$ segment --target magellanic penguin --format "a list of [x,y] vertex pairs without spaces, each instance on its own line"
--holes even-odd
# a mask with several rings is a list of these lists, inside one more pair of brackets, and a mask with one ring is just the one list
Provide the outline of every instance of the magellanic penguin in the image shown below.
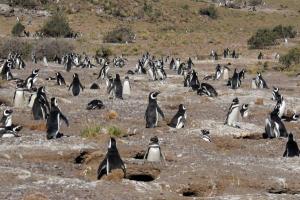
[[131,88],[129,80],[129,78],[130,77],[126,76],[123,84],[123,96],[128,95],[126,96],[130,96],[131,92]]
[[186,111],[186,109],[184,105],[180,103],[178,111],[172,119],[170,123],[167,125],[173,128],[178,128],[176,129],[184,128],[187,116]]
[[203,129],[202,131],[201,129],[201,132],[200,136],[203,140],[207,142],[211,142],[211,139],[209,130]]
[[65,122],[68,127],[69,125],[69,123],[67,119],[63,114],[60,109],[58,105],[57,99],[53,97],[52,99],[51,97],[51,110],[48,118],[47,119],[47,126],[46,124],[47,130],[47,139],[52,139],[59,138],[63,136],[63,134],[59,132],[60,128],[60,121],[61,119]]
[[161,150],[157,136],[155,136],[151,138],[150,141],[148,148],[144,156],[144,160],[151,162],[156,162],[165,161],[164,157],[161,151]]
[[17,133],[22,129],[22,126],[16,125],[12,123],[12,116],[13,110],[9,109],[5,109],[3,112],[3,115],[0,121],[1,122],[0,131],[0,138],[16,137],[20,137],[19,136]]
[[108,92],[110,93],[113,89],[114,98],[123,99],[123,87],[120,79],[120,75],[118,74],[116,74],[116,76],[111,87],[110,87]]
[[84,86],[81,83],[79,79],[79,77],[77,73],[74,73],[73,78],[73,80],[69,87],[69,91],[70,90],[72,86],[72,92],[73,96],[78,96],[80,93],[80,89],[81,87],[82,91],[84,90]]
[[279,110],[278,115],[280,118],[284,115],[286,106],[286,103],[282,95],[279,95],[281,96],[277,98],[276,108],[277,106]]
[[226,66],[224,66],[223,69],[223,80],[228,80],[229,78],[229,68]]
[[230,80],[230,85],[231,89],[236,89],[240,87],[241,85],[241,83],[239,75],[236,70],[235,68],[234,73],[231,79]]
[[43,56],[43,60],[44,66],[48,67],[48,63],[47,58],[46,56]]
[[222,74],[221,66],[219,63],[216,67],[215,75],[214,76],[214,80],[219,80],[220,79]]
[[232,127],[241,128],[235,123],[238,121],[239,113],[239,102],[238,98],[234,98],[227,114],[226,120],[225,121],[225,125],[234,126]]
[[204,95],[206,95],[210,97],[217,97],[218,95],[218,93],[216,91],[213,86],[207,83],[201,83],[199,89],[197,90],[197,94],[201,96]]
[[193,91],[198,90],[199,86],[200,88],[200,83],[198,77],[198,73],[194,70],[193,69],[191,76],[190,83],[190,87],[192,87]]
[[108,76],[108,72],[110,68],[109,66],[109,62],[107,62],[109,61],[105,62],[102,68],[101,68],[98,76],[97,79],[102,78],[100,79],[104,79]]
[[268,89],[267,83],[266,82],[263,78],[261,74],[262,73],[257,72],[257,75],[255,81],[257,88],[264,89],[262,88]]
[[15,90],[14,97],[13,96],[14,107],[24,107],[28,104],[24,101],[26,101],[24,91],[26,89],[17,87]]
[[145,114],[146,124],[146,128],[152,128],[157,127],[158,121],[158,114],[160,114],[164,120],[164,114],[160,108],[157,103],[157,96],[161,93],[159,92],[151,92],[149,95],[149,101]]
[[126,168],[121,158],[116,145],[116,141],[114,138],[110,138],[109,144],[108,146],[108,150],[104,159],[100,164],[97,173],[97,179],[101,179],[103,175],[107,175],[113,171],[111,170],[121,169],[122,169],[125,178],[126,174]]
[[278,107],[274,107],[276,108],[271,112],[269,117],[265,120],[265,134],[263,134],[264,138],[271,138],[286,137],[288,136],[286,128],[284,124],[281,120],[281,119],[278,115],[279,109]]
[[12,80],[13,78],[13,76],[11,72],[12,64],[13,63],[9,61],[5,61],[2,67],[0,67],[1,75],[2,80]]
[[299,115],[295,113],[293,115],[289,116],[285,116],[285,115],[281,117],[282,120],[288,122],[297,122],[299,119]]
[[286,145],[285,151],[283,155],[283,157],[292,157],[297,156],[299,157],[300,152],[296,141],[294,141],[293,136],[293,135],[291,132],[288,136],[288,141]]
[[278,100],[281,96],[281,94],[279,92],[279,88],[275,87],[273,87],[272,96],[271,100],[272,99],[274,101],[278,101]]
[[88,104],[86,109],[89,110],[99,109],[103,109],[105,107],[102,101],[100,100],[97,99],[90,101]]
[[244,118],[248,117],[249,113],[248,114],[249,110],[248,112],[249,104],[243,104],[241,109],[240,110],[241,117]]
[[3,126],[8,127],[12,126],[12,116],[13,110],[9,109],[5,109],[3,112],[3,115],[0,121],[2,125]]
[[56,72],[56,77],[57,85],[66,85],[64,77],[62,76],[60,72]]
[[32,89],[33,86],[37,80],[38,76],[39,69],[34,69],[31,74],[32,75],[28,76],[24,83],[24,86],[28,89]]
[[34,120],[45,120],[49,114],[50,108],[46,95],[45,91],[45,87],[40,87],[37,92],[37,94],[32,107],[32,111]]

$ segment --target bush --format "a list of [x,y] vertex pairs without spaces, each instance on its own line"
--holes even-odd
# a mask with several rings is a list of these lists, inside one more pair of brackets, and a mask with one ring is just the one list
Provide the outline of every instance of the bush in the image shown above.
[[277,38],[293,38],[295,37],[297,33],[292,26],[285,26],[279,25],[273,28],[273,32],[275,33]]
[[100,48],[96,50],[96,55],[94,56],[98,57],[107,58],[113,54],[112,50],[110,48],[104,46],[100,47]]
[[36,0],[12,0],[10,1],[13,6],[20,6],[26,8],[30,8],[28,9],[34,8],[38,5],[38,1]]
[[263,0],[249,0],[248,5],[251,6],[258,6],[263,4]]
[[81,137],[86,138],[93,138],[98,137],[101,133],[101,126],[97,125],[90,125],[86,127],[81,131]]
[[56,12],[49,18],[43,26],[41,30],[41,32],[45,35],[43,36],[54,37],[66,37],[69,35],[71,35],[72,31],[67,20],[67,19],[62,12]]
[[110,136],[115,137],[120,137],[123,133],[121,129],[117,127],[113,126],[112,126],[108,128],[108,132]]
[[14,26],[11,32],[13,36],[20,37],[23,33],[25,29],[25,27],[21,22],[17,22]]
[[113,30],[112,31],[107,33],[104,37],[104,42],[113,43],[124,43],[128,42],[129,43],[133,42],[134,38],[134,34],[131,28],[123,27],[119,28],[117,28]]
[[297,65],[300,64],[300,48],[294,48],[290,50],[289,51],[286,55],[280,57],[279,62],[287,68],[288,68],[293,65]]
[[26,58],[24,59],[30,58],[32,49],[32,44],[28,42],[18,38],[12,38],[14,39],[9,39],[2,42],[0,49],[0,57],[7,57],[10,52],[14,52],[18,53],[22,55],[22,58]]
[[268,46],[276,45],[277,44],[276,41],[277,38],[276,33],[268,29],[259,29],[254,36],[251,37],[248,41],[248,45],[253,49],[259,49],[264,48]]
[[218,15],[217,12],[217,8],[216,10],[215,6],[211,5],[210,6],[206,8],[202,8],[199,10],[199,14],[201,15],[205,15],[211,18],[212,19],[217,19]]
[[66,54],[74,51],[74,47],[70,42],[63,39],[45,39],[38,41],[34,49],[35,54],[37,59],[42,59],[44,55],[45,56],[46,56],[49,61],[52,61],[56,55],[60,57]]

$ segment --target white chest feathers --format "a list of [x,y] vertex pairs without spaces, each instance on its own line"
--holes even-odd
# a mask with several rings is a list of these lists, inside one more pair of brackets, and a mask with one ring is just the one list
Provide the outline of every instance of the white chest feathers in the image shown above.
[[131,94],[130,85],[129,81],[127,80],[125,80],[123,86],[123,95],[130,95]]
[[146,159],[148,160],[146,161],[155,162],[160,162],[161,160],[161,154],[160,150],[159,145],[151,145],[149,148],[148,154]]
[[22,90],[16,90],[15,95],[14,102],[14,106],[17,107],[24,107],[25,105],[25,98],[24,91]]

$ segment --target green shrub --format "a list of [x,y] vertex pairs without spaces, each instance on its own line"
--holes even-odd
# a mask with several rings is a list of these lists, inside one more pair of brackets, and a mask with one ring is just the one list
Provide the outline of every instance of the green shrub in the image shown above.
[[263,0],[249,0],[248,3],[249,6],[258,6],[263,4]]
[[113,53],[111,49],[109,47],[101,46],[100,48],[96,50],[96,55],[94,56],[99,57],[107,58],[110,57]]
[[120,137],[123,133],[121,129],[117,127],[113,126],[111,126],[108,128],[108,132],[110,136],[115,137]]
[[279,25],[273,28],[273,32],[275,33],[277,38],[293,38],[295,37],[297,33],[292,26],[285,26]]
[[66,54],[74,51],[74,46],[68,41],[64,39],[43,39],[38,41],[34,49],[35,54],[37,59],[42,59],[44,55],[45,56],[46,56],[49,61],[52,61],[56,55],[60,57]]
[[248,41],[248,45],[253,49],[259,49],[274,45],[278,44],[276,43],[277,35],[272,31],[268,29],[259,29],[254,36],[251,37]]
[[300,48],[294,48],[290,50],[289,51],[287,54],[280,57],[279,62],[287,68],[288,68],[293,65],[297,65],[300,64]]
[[104,37],[104,42],[113,43],[124,43],[128,42],[129,43],[133,42],[134,36],[134,34],[131,28],[123,27],[119,28],[117,28],[113,30],[112,31],[107,33]]
[[206,8],[202,8],[199,10],[199,14],[201,15],[205,15],[211,18],[212,19],[217,19],[218,17],[217,8],[216,10],[215,6],[211,5],[210,6]]
[[10,1],[13,6],[18,6],[31,9],[32,8],[34,8],[38,5],[38,1],[36,0],[12,0]]
[[72,31],[70,27],[67,19],[62,12],[56,12],[49,18],[43,26],[41,30],[41,31],[45,36],[52,37],[66,37],[72,33]]
[[81,137],[86,138],[93,138],[98,137],[101,133],[101,126],[97,125],[88,125],[88,126],[84,128],[81,132]]
[[0,48],[0,57],[6,57],[10,52],[14,52],[18,53],[22,55],[22,58],[26,59],[31,57],[32,47],[33,46],[30,42],[23,40],[19,38],[13,38],[11,39],[7,39],[3,41],[2,42]]
[[11,32],[13,36],[20,37],[23,33],[25,29],[25,27],[21,22],[17,22],[14,26]]

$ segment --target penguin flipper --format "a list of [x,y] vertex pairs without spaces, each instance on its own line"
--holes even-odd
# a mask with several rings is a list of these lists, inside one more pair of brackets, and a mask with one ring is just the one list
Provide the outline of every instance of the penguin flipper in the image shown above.
[[69,123],[67,117],[66,119],[66,115],[65,117],[60,111],[60,116],[65,122],[68,127],[69,125]]
[[164,114],[160,107],[157,105],[157,110],[162,117],[163,118],[165,118]]
[[97,174],[97,179],[100,180],[103,175],[107,174],[107,167],[106,160],[107,162],[107,157],[105,157],[105,158],[101,163],[98,169]]
[[284,153],[283,156],[283,157],[287,157],[287,148],[286,148]]

